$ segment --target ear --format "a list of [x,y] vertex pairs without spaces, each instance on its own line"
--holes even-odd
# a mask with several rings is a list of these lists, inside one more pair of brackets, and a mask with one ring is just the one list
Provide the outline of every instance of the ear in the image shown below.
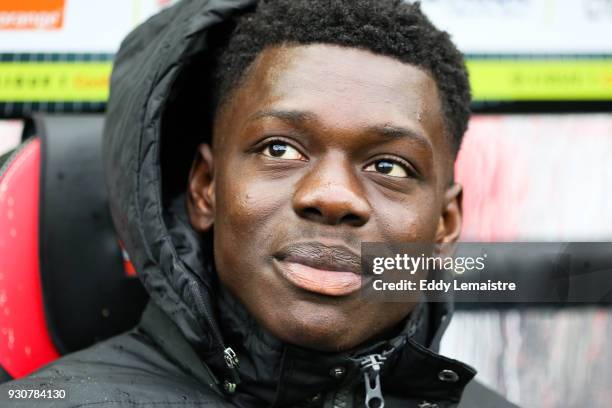
[[454,183],[445,192],[444,204],[437,229],[436,238],[436,245],[445,244],[443,246],[450,250],[455,246],[453,244],[457,242],[461,233],[462,223],[462,196],[463,190],[460,184]]
[[208,144],[202,144],[198,146],[198,150],[191,169],[189,177],[187,207],[189,219],[192,226],[197,232],[206,232],[212,227],[214,220],[215,199],[214,192],[214,167],[212,150]]

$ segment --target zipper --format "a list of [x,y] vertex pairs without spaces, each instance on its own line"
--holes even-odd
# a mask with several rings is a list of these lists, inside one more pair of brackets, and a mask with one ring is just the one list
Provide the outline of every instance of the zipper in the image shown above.
[[371,354],[361,359],[359,364],[364,375],[365,391],[365,408],[384,408],[384,400],[381,389],[380,380],[380,371],[386,359],[386,357],[380,354]]
[[230,380],[224,380],[223,389],[230,394],[234,393],[238,384],[240,384],[240,378],[237,369],[239,366],[239,360],[234,350],[230,347],[226,347],[222,339],[222,337],[217,327],[212,318],[199,290],[198,282],[192,279],[192,291],[199,311],[205,318],[208,321],[210,329],[216,341],[223,350],[223,357],[230,376]]

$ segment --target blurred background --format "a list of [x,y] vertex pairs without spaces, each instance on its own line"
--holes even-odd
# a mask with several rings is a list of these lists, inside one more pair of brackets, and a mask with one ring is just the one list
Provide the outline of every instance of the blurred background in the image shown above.
[[[422,0],[423,9],[438,27],[448,31],[467,59],[474,101],[474,114],[456,166],[456,177],[464,186],[464,241],[504,242],[509,241],[612,241],[612,0]],[[25,138],[38,133],[33,119],[40,115],[62,118],[68,127],[77,117],[103,116],[113,58],[123,37],[137,24],[171,4],[172,0],[0,0],[0,156],[16,147]],[[526,307],[492,307],[457,311],[442,344],[442,353],[467,362],[478,368],[480,379],[523,407],[612,407],[612,316],[607,305],[569,305]],[[0,343],[11,344],[11,329],[1,326]],[[0,270],[0,309],[6,299]]]

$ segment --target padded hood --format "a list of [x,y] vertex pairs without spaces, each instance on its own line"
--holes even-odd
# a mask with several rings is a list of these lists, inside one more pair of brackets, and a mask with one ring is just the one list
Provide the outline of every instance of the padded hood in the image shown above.
[[[222,343],[210,309],[210,284],[205,271],[192,269],[195,253],[181,258],[179,242],[190,241],[188,236],[171,236],[168,207],[179,191],[186,191],[188,171],[198,145],[206,136],[201,130],[206,125],[193,122],[188,114],[196,109],[197,101],[190,100],[192,95],[181,93],[181,83],[197,66],[205,69],[210,50],[209,33],[216,26],[255,2],[251,0],[182,1],[154,16],[133,31],[122,43],[114,64],[104,132],[105,173],[112,216],[117,231],[145,287],[154,302],[171,317],[189,341],[199,350],[218,351]],[[167,157],[169,171],[164,175],[160,163]],[[162,192],[162,179],[171,187]]]

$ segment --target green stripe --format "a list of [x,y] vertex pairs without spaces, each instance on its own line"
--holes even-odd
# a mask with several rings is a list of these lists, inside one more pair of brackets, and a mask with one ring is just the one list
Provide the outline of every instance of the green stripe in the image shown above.
[[[612,58],[565,59],[486,59],[472,58],[467,61],[474,101],[556,101],[560,100],[575,101],[591,101],[612,100]],[[105,102],[108,97],[108,84],[112,65],[111,61],[79,62],[0,62],[0,102]]]
[[595,59],[573,60],[551,59],[527,60],[504,60],[472,59],[467,62],[474,101],[535,101],[540,100],[555,101],[564,100],[573,101],[612,100],[612,59]]
[[104,62],[0,62],[0,102],[37,102],[41,101],[50,102],[102,102],[107,101],[109,80],[112,64],[109,60]]

